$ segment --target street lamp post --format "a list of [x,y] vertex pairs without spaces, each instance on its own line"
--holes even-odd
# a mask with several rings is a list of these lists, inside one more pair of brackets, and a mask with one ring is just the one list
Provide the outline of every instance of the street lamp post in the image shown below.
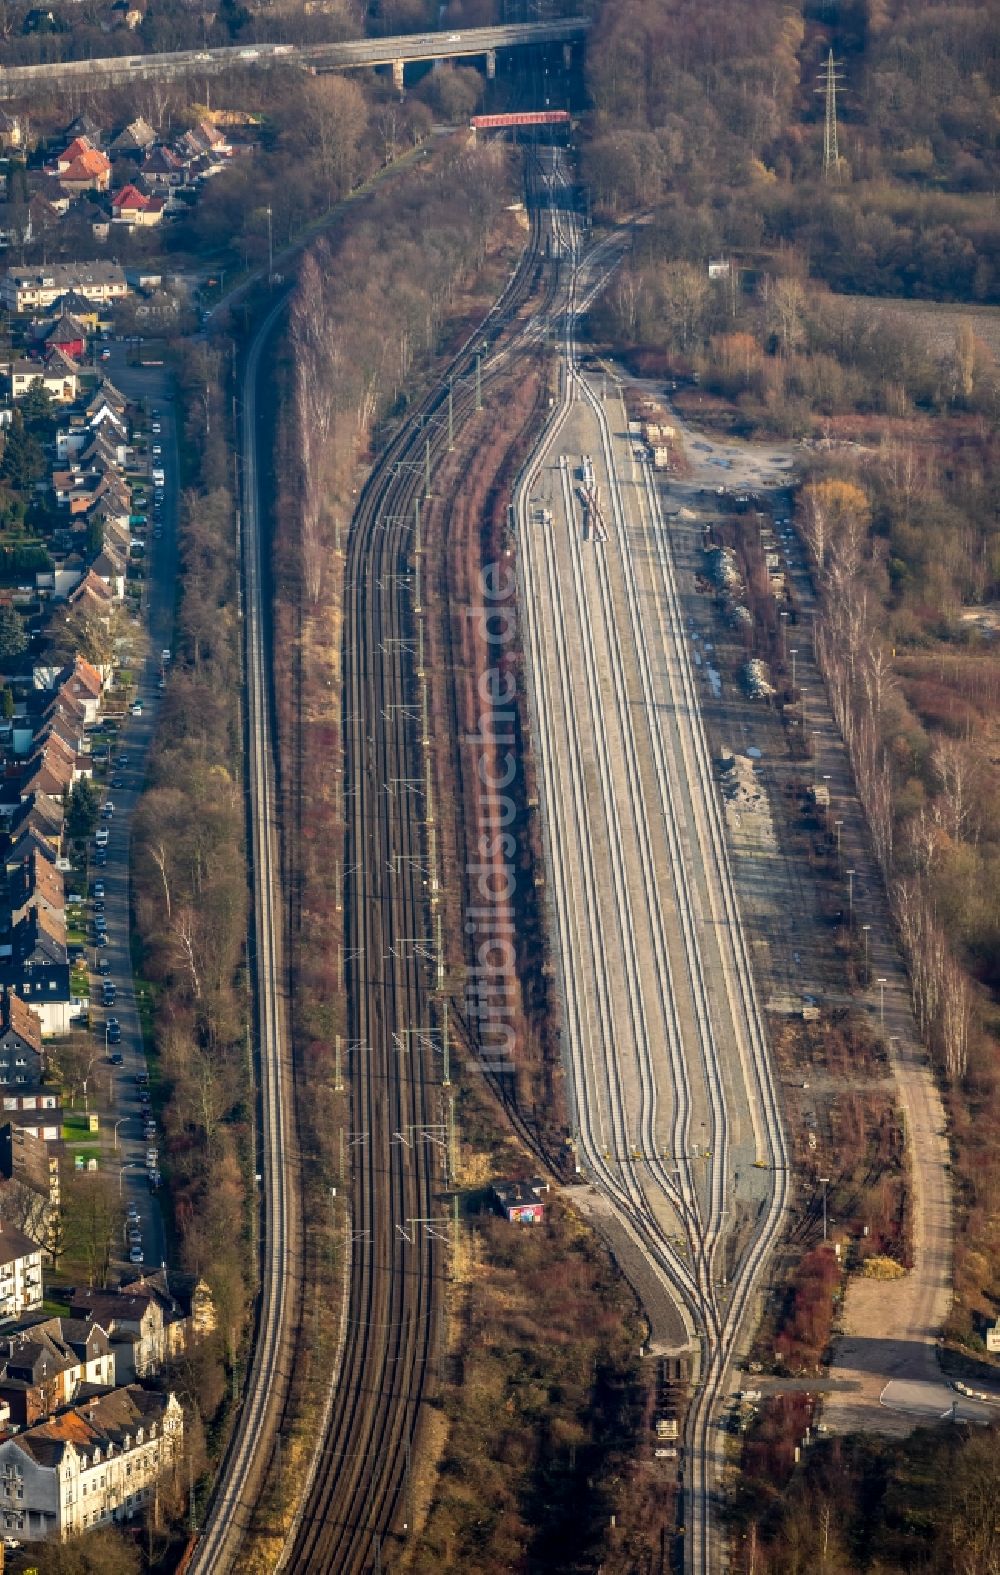
[[826,1176],[821,1176],[817,1179],[821,1182],[823,1188],[822,1197],[822,1221],[823,1241],[826,1242],[828,1233],[827,1206],[827,1189],[830,1177]]
[[789,652],[791,659],[791,676],[792,704],[795,705],[796,675],[796,665],[798,652],[798,648],[791,648]]
[[864,938],[864,950],[865,980],[868,981],[869,959],[869,939],[871,924],[867,923],[861,926]]
[[853,931],[853,881],[856,872],[854,868],[846,870],[849,883],[849,926]]
[[139,1170],[144,1168],[139,1162],[128,1162],[119,1167],[119,1183],[120,1199],[123,1195],[123,1179],[126,1171],[138,1169]]
[[88,1096],[87,1089],[88,1082],[93,1065],[98,1058],[96,1054],[89,1059],[86,1073],[82,1080],[82,1084],[84,1099],[85,1113],[89,1112]]
[[128,1115],[118,1118],[114,1123],[114,1150],[117,1151],[119,1147],[118,1138],[118,1128],[128,1119]]
[[837,847],[838,879],[841,875],[842,871],[841,848],[841,836],[844,822],[840,819],[833,821],[837,836]]
[[789,614],[787,610],[780,611],[781,653],[782,666],[784,667],[786,663],[786,645],[787,625]]
[[879,977],[876,982],[878,983],[880,990],[880,1019],[881,1031],[884,1036],[885,1028],[884,992],[887,981],[886,977]]

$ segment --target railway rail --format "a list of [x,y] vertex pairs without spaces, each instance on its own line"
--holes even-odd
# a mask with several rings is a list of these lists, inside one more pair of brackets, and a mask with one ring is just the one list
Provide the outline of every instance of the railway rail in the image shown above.
[[188,1567],[192,1575],[210,1575],[233,1567],[263,1487],[285,1399],[301,1269],[301,1223],[294,1121],[294,1102],[282,923],[281,866],[264,590],[269,580],[263,569],[256,442],[257,388],[262,351],[287,304],[283,298],[272,307],[252,342],[244,370],[240,449],[243,462],[241,556],[246,704],[245,737],[253,910],[252,952],[261,1173],[260,1280],[251,1363],[241,1405],[205,1525]]
[[353,1274],[344,1354],[328,1429],[320,1445],[311,1490],[284,1551],[281,1568],[343,1574],[381,1567],[383,1544],[410,1522],[410,1468],[422,1404],[436,1376],[449,1227],[441,1192],[440,1147],[428,1137],[439,1121],[441,1074],[428,1039],[415,1031],[428,1025],[438,973],[425,872],[429,856],[413,787],[423,779],[422,743],[414,719],[417,644],[414,614],[405,586],[414,548],[413,523],[424,490],[428,440],[433,463],[447,442],[444,412],[451,385],[455,431],[476,415],[476,383],[486,389],[506,366],[523,329],[510,330],[534,289],[542,255],[539,217],[533,207],[529,241],[503,295],[388,446],[361,493],[348,546],[345,599],[345,790],[349,807],[346,898],[354,1169],[351,1195]]
[[[748,1325],[756,1286],[780,1227],[789,1188],[786,1152],[763,1027],[738,909],[657,485],[646,461],[639,462],[645,521],[641,566],[620,484],[620,465],[605,404],[579,363],[577,321],[614,264],[611,243],[582,255],[571,214],[561,222],[560,246],[572,262],[562,334],[563,398],[519,484],[516,502],[527,662],[533,686],[548,864],[553,886],[579,1160],[670,1289],[698,1353],[697,1381],[688,1417],[684,1472],[686,1569],[704,1575],[719,1567],[718,1531],[712,1517],[721,1457],[718,1411],[732,1363]],[[550,485],[570,524],[558,563],[551,528],[538,522],[530,496],[576,401],[585,406],[598,437],[608,488],[607,529],[585,544],[575,526],[572,481],[564,459]],[[738,1089],[745,1143],[766,1159],[769,1178],[753,1232],[727,1275],[724,1254],[733,1229],[733,1092]],[[692,1090],[696,1083],[707,1134],[697,1151],[692,1145]],[[653,876],[652,839],[665,849],[667,881]],[[550,183],[566,185],[555,155]],[[594,872],[604,856],[605,896]],[[671,1104],[668,1118],[658,1112],[662,1094]],[[612,946],[625,980],[608,962]],[[661,610],[651,628],[649,605]],[[585,455],[584,477],[595,467]]]

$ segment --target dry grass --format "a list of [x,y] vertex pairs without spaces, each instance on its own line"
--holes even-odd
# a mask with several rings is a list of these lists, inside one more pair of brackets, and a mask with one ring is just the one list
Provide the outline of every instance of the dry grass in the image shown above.
[[926,302],[901,298],[852,296],[851,300],[867,306],[878,314],[903,316],[924,335],[929,349],[936,358],[943,358],[954,349],[959,329],[964,324],[969,324],[974,334],[995,357],[1000,358],[1000,307],[995,306]]

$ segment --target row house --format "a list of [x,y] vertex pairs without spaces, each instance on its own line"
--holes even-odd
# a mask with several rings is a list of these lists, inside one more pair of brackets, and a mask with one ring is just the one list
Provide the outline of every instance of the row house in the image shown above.
[[88,1399],[0,1443],[0,1525],[5,1533],[25,1542],[66,1537],[133,1517],[152,1502],[159,1478],[172,1470],[180,1455],[183,1439],[183,1413],[175,1395],[149,1392],[134,1384]]
[[13,928],[8,939],[0,947],[0,984],[13,990],[32,1007],[41,1021],[43,1036],[52,1037],[69,1032],[72,1005],[65,923],[55,915],[33,908]]
[[40,1019],[32,1009],[8,988],[0,992],[0,1088],[38,1088],[42,1081],[45,1065]]
[[21,1232],[0,1220],[0,1322],[15,1319],[42,1306],[42,1251],[38,1244]]
[[[60,1162],[56,1139],[49,1139],[44,1131],[30,1130],[20,1125],[8,1113],[8,1118],[0,1128],[0,1218],[5,1218],[43,1248],[48,1257],[57,1243],[56,1231],[61,1201]],[[46,1093],[35,1096],[61,1122],[58,1096]],[[3,1098],[15,1105],[28,1096],[5,1094]]]
[[106,305],[127,297],[128,286],[123,268],[114,262],[95,261],[61,264],[35,265],[9,268],[0,283],[0,301],[11,312],[20,313],[47,309],[69,291],[77,292],[93,304]]
[[[49,1088],[24,1091],[16,1090],[10,1091],[0,1088],[0,1107],[4,1119],[15,1125],[15,1129],[25,1141],[30,1140],[46,1145],[60,1143],[62,1139],[63,1108],[60,1095]],[[52,1178],[50,1174],[48,1192],[52,1192]],[[41,1235],[34,1235],[33,1239],[42,1240]],[[58,1192],[58,1177],[55,1190]]]
[[93,1318],[106,1329],[115,1352],[119,1381],[152,1377],[195,1342],[216,1328],[216,1314],[209,1287],[201,1278],[162,1270],[142,1274],[117,1289],[83,1288],[70,1297],[70,1313],[76,1318]]
[[19,1327],[0,1337],[0,1399],[8,1405],[10,1421],[17,1427],[32,1427],[63,1408],[115,1387],[115,1359],[107,1333],[94,1321],[57,1316],[30,1322],[22,1321]]

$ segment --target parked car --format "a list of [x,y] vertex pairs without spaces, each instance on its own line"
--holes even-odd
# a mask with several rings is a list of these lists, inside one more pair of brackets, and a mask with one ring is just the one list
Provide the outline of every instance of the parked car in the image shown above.
[[104,914],[105,910],[105,904],[103,898],[96,898],[93,903],[93,910],[95,914]]
[[105,888],[103,880],[96,880],[93,885],[92,891],[94,899],[101,900],[105,898]]
[[170,648],[163,648],[161,652],[161,662],[165,665],[171,661],[172,655]]
[[137,1204],[133,1201],[129,1201],[127,1212],[129,1221],[138,1224],[140,1218]]
[[107,1029],[107,1041],[109,1045],[119,1045],[122,1041],[122,1031],[120,1026]]
[[115,776],[111,781],[111,789],[118,790],[125,788],[125,779],[120,776]]
[[146,1160],[147,1166],[151,1170],[156,1168],[158,1164],[158,1151],[154,1146],[147,1148]]
[[143,706],[142,701],[138,700],[133,703],[131,710],[131,714],[136,717],[141,717],[143,713]]
[[109,830],[105,827],[99,827],[95,834],[95,845],[97,849],[101,849],[106,848],[109,840]]
[[141,1233],[136,1226],[128,1231],[128,1236],[129,1242],[131,1246],[141,1246]]
[[107,978],[102,984],[103,1005],[114,1005],[117,992],[117,987],[115,983]]
[[101,815],[104,819],[111,819],[115,812],[115,807],[114,802],[110,800],[106,800],[102,806],[100,811]]
[[102,958],[97,962],[97,970],[100,975],[106,975],[110,974],[112,966],[110,960]]
[[129,1259],[132,1264],[141,1265],[144,1261],[144,1255],[141,1246],[134,1246],[130,1248]]
[[100,948],[106,946],[108,943],[108,937],[106,932],[98,932],[94,938],[94,943],[95,947]]
[[124,1055],[119,1051],[115,1051],[109,1056],[110,1064],[116,1067],[124,1066]]
[[94,920],[94,928],[97,933],[106,933],[108,927],[105,914],[96,914]]
[[106,847],[102,845],[95,854],[94,859],[95,866],[102,867],[108,863],[108,855]]
[[116,768],[125,768],[129,763],[129,757],[127,753],[121,753],[116,759],[114,763]]

